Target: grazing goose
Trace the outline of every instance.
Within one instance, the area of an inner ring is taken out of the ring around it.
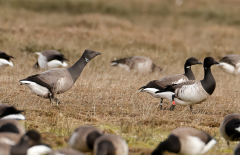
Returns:
[[[188,80],[195,80],[195,77],[191,69],[191,66],[194,65],[199,64],[203,64],[194,57],[190,57],[192,58],[187,59],[184,65],[185,74],[176,74],[168,76],[158,80],[155,80],[151,81],[146,85],[138,89],[141,89],[140,92],[144,92],[148,93],[155,98],[159,98],[158,97],[155,93],[157,91],[159,91],[165,89],[168,85],[181,83]],[[162,108],[163,102],[162,104],[163,98],[161,98],[160,105],[160,109],[162,109]]]
[[[198,104],[205,100],[214,92],[216,85],[215,79],[214,78],[211,72],[211,68],[210,67],[215,64],[219,64],[211,57],[206,57],[204,60],[204,79],[202,80],[190,80],[179,84],[175,84],[168,86],[163,90],[155,92],[160,96],[158,97],[162,98],[166,98],[174,104],[170,107],[170,110],[174,110],[175,104],[182,105],[191,105]]]
[[[112,61],[111,66],[118,66],[125,69],[125,70],[130,71],[132,70],[140,72],[148,72],[161,71],[162,69],[154,64],[152,60],[148,58],[139,56],[136,56],[132,57],[126,58],[115,60]]]
[[[49,69],[63,67],[67,67],[68,65],[65,61],[67,60],[61,53],[55,50],[44,50],[46,51],[38,52],[34,53],[38,55],[38,61],[37,61],[35,66],[37,67],[35,68],[39,68],[40,65],[40,68],[45,69]]]
[[[193,128],[187,127],[180,127],[174,130],[173,130],[167,139],[159,144],[159,145],[152,153],[152,155],[163,155],[165,151],[167,151],[178,154],[193,155],[203,154],[210,150],[217,142],[215,139],[205,132],[203,131],[197,130]]]
[[[86,49],[81,58],[72,66],[68,68],[60,68],[48,70],[39,74],[33,75],[19,81],[22,84],[26,85],[33,93],[37,95],[45,98],[49,98],[52,105],[52,100],[56,101],[58,106],[59,102],[60,103],[58,99],[54,97],[57,94],[63,93],[70,89],[81,74],[81,73],[88,62],[96,56],[102,54],[100,53],[92,50]]]
[[[40,134],[38,132],[34,131],[29,131],[24,135],[22,136],[18,144],[14,145],[0,144],[0,155],[31,155],[47,153],[48,150],[50,149],[46,150],[46,147],[42,145],[41,138]],[[38,145],[38,147],[32,147],[35,146]],[[40,147],[41,149],[38,148]]]
[[[234,151],[234,155],[240,155],[240,143],[238,143],[235,148]]]
[[[128,146],[125,140],[124,140],[119,136],[110,134],[108,135],[102,135],[101,137],[97,138],[95,143],[94,144],[94,151],[96,155],[128,155],[129,151]]]
[[[84,154],[80,152],[70,148],[62,148],[60,149],[51,151],[48,155],[84,155]]]
[[[228,73],[236,75],[240,73],[240,55],[228,55],[224,57],[219,61],[219,65],[218,66],[224,71]]]
[[[6,105],[4,104],[0,104],[0,119],[12,119],[21,120],[25,120],[25,116],[22,114],[20,114],[24,111],[19,110],[18,111],[15,107]]]
[[[75,130],[71,136],[68,142],[70,146],[74,149],[78,150],[82,152],[89,152],[93,150],[94,143],[96,139],[102,135],[102,131],[92,126],[83,126],[76,129]]]
[[[15,57],[8,55],[4,52],[0,51],[0,67],[3,66],[8,65],[13,66],[13,64],[11,60],[10,59]]]
[[[230,114],[226,116],[220,126],[220,132],[223,138],[227,141],[228,146],[229,148],[229,141],[239,141],[240,139],[240,114]]]

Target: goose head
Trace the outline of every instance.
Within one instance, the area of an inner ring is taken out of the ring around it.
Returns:
[[[210,66],[215,65],[220,64],[218,62],[213,59],[215,58],[210,57],[206,57],[204,60],[204,68],[207,67],[212,67]]]
[[[92,59],[98,55],[102,54],[93,50],[87,49],[86,49],[83,54],[84,59],[85,57],[86,62],[90,61]]]
[[[202,62],[200,62],[197,58],[193,57],[190,57],[190,58],[186,60],[185,66],[189,66],[198,64],[202,64]]]

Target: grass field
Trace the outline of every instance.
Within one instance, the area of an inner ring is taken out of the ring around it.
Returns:
[[[15,66],[2,68],[0,76],[0,103],[12,105],[25,111],[26,121],[21,122],[29,129],[35,129],[42,133],[45,142],[55,148],[67,145],[66,141],[76,127],[82,125],[91,124],[96,126],[108,133],[120,134],[128,143],[130,148],[130,155],[147,155],[174,129],[181,126],[189,126],[206,131],[215,137],[219,142],[206,154],[213,155],[229,155],[236,144],[232,142],[229,150],[226,143],[220,135],[218,129],[221,122],[227,114],[240,112],[239,97],[240,82],[239,77],[226,74],[215,66],[211,67],[217,86],[212,96],[202,104],[195,105],[192,112],[186,107],[176,106],[175,111],[158,110],[159,101],[144,93],[137,93],[139,88],[151,80],[163,78],[168,75],[184,73],[183,66],[186,59],[193,56],[202,61],[209,55],[217,60],[228,54],[239,54],[240,27],[239,8],[240,2],[233,0],[184,0],[182,5],[177,5],[175,0],[162,1],[154,0],[130,0],[123,2],[119,0],[112,1],[108,0],[70,1],[63,0],[59,1],[53,1],[41,0],[37,1],[23,0],[16,1],[12,0],[0,0],[0,50],[5,52],[15,57],[13,61]],[[33,53],[48,49],[58,50],[69,59],[69,65],[73,64],[78,60],[85,49],[93,49],[103,54],[93,59],[86,67],[79,78],[70,90],[57,96],[62,104],[58,106],[51,106],[49,100],[33,95],[27,87],[19,85],[19,80],[42,71],[32,68],[38,57]],[[137,74],[110,67],[111,59],[136,55],[149,57],[159,66],[163,68],[162,73],[144,74]],[[197,79],[203,79],[203,67],[200,65],[191,67]],[[168,104],[163,106],[168,108],[172,104]]]

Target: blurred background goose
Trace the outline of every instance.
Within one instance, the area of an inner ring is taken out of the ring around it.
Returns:
[[[4,52],[0,51],[0,69],[3,65],[4,66],[8,65],[13,66],[13,64],[11,60],[11,59],[15,57],[9,55]]]
[[[229,73],[235,75],[239,74],[240,72],[240,55],[228,55],[224,57],[219,61],[219,65],[218,65],[221,69],[227,73]]]
[[[240,114],[230,114],[226,116],[225,115],[223,122],[221,124],[219,129],[222,136],[227,142],[229,148],[229,141],[239,141],[240,139]]]
[[[68,61],[67,60],[64,55],[63,55],[59,52],[55,50],[47,50],[40,52],[38,52],[34,53],[38,55],[38,60],[35,65],[36,68],[47,69],[57,68],[62,67],[66,67],[69,65],[64,61]]]
[[[197,130],[193,128],[187,127],[179,127],[171,132],[169,136],[165,141],[161,142],[157,148],[152,152],[152,155],[163,155],[165,151],[166,151],[178,154],[192,155],[196,155],[203,154],[210,150],[217,142],[215,139],[205,132],[203,131]]]
[[[111,134],[107,134],[109,135],[102,135],[101,137],[97,138],[94,144],[94,151],[96,155],[128,155],[129,151],[128,146],[125,140],[123,140],[120,136]]]
[[[89,152],[93,151],[94,144],[95,140],[103,134],[103,132],[97,128],[92,126],[82,126],[78,128],[72,133],[72,134],[68,142],[69,145],[74,149],[78,150],[82,152]]]
[[[157,71],[161,72],[160,71],[163,69],[154,64],[152,60],[146,57],[138,56],[133,56],[135,57],[124,58],[116,60],[114,60],[111,62],[111,66],[119,66],[119,67],[124,69],[128,71],[133,71],[145,73],[149,73]]]
[[[50,103],[52,104],[52,100],[56,101],[57,105],[61,102],[54,96],[57,94],[63,93],[70,89],[74,84],[81,74],[84,68],[90,60],[97,56],[101,54],[101,53],[92,50],[86,49],[82,55],[82,57],[72,66],[68,68],[61,68],[51,69],[46,71],[39,74],[33,75],[19,81],[21,84],[19,85],[25,85],[35,94],[44,98],[48,98],[50,99]]]
[[[216,85],[215,79],[214,78],[211,72],[211,66],[215,64],[219,64],[211,57],[206,57],[204,60],[204,66],[203,64],[204,70],[204,79],[202,80],[190,80],[179,84],[175,84],[168,86],[163,90],[157,91],[157,96],[158,94],[160,98],[165,98],[172,102],[173,103],[171,107],[170,106],[170,110],[174,110],[175,104],[180,105],[191,105],[198,104],[205,100],[214,92]]]
[[[140,88],[140,92],[144,92],[148,93],[155,98],[159,98],[156,94],[155,92],[158,91],[163,90],[167,87],[166,86],[173,84],[176,84],[184,82],[188,80],[195,80],[195,77],[191,69],[191,66],[194,65],[198,64],[202,64],[199,60],[194,57],[190,57],[192,58],[187,59],[184,65],[184,69],[185,73],[183,74],[176,74],[168,76],[158,80],[155,80],[151,81],[146,85]],[[162,108],[163,102],[162,104],[163,98],[161,98],[160,105],[160,109],[162,109]]]

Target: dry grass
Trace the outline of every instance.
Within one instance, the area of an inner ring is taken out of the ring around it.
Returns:
[[[15,56],[14,63],[15,67],[8,67],[1,69],[0,82],[0,102],[11,105],[24,110],[27,120],[23,122],[27,129],[35,129],[41,132],[46,142],[54,147],[67,146],[66,141],[76,127],[86,124],[94,124],[106,132],[121,135],[129,143],[131,154],[150,154],[151,150],[161,141],[166,138],[171,130],[181,126],[189,126],[206,131],[215,137],[219,142],[207,155],[232,154],[232,151],[227,149],[227,145],[220,136],[218,128],[225,115],[239,112],[239,78],[225,74],[215,66],[211,67],[217,83],[216,90],[210,98],[202,104],[195,105],[192,114],[187,107],[176,106],[175,111],[161,110],[157,109],[159,101],[144,93],[137,93],[137,90],[151,80],[161,78],[171,74],[183,73],[183,64],[187,58],[193,56],[202,61],[207,56],[211,56],[218,60],[226,54],[239,54],[239,41],[240,37],[239,24],[239,1],[218,1],[214,0],[186,1],[181,6],[177,6],[174,1],[163,1],[147,0],[137,1],[131,0],[124,4],[119,0],[114,2],[106,1],[62,1],[58,5],[53,1],[13,1],[4,1],[0,2],[0,44],[1,50]],[[69,60],[70,66],[79,59],[83,51],[88,48],[98,51],[103,54],[95,58],[87,65],[82,74],[73,87],[65,93],[57,96],[63,103],[59,106],[51,106],[48,100],[38,97],[31,93],[27,87],[19,86],[18,81],[30,75],[42,72],[32,68],[37,58],[33,53],[37,51],[48,49],[55,49],[61,51]],[[146,75],[131,73],[110,67],[110,61],[115,58],[127,57],[135,55],[147,56],[164,69],[162,73],[157,73]],[[202,66],[194,66],[193,70],[197,79],[203,79],[203,71]],[[232,150],[236,143],[231,143]]]

